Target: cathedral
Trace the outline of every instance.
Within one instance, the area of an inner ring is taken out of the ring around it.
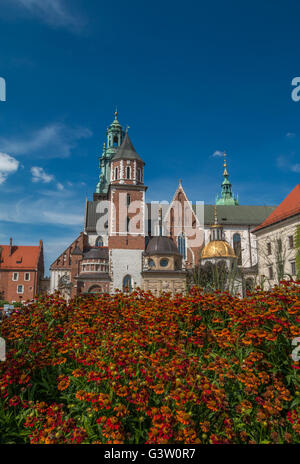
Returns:
[[[257,251],[256,238],[252,231],[271,214],[276,206],[240,205],[238,197],[233,194],[225,154],[223,178],[220,195],[217,195],[215,205],[193,204],[189,201],[180,180],[176,191],[169,204],[147,203],[146,198],[147,187],[144,182],[145,164],[141,155],[137,153],[128,133],[118,121],[118,115],[116,111],[114,120],[108,128],[102,154],[99,160],[100,175],[92,201],[86,200],[83,230],[55,261],[51,266],[51,292],[58,290],[68,299],[85,293],[113,293],[119,290],[129,292],[137,288],[152,292],[157,295],[164,291],[174,293],[185,292],[187,271],[194,268],[201,262],[224,260],[235,261],[247,279],[255,281],[257,274]]]

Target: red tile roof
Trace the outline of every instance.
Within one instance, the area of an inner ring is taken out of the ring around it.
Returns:
[[[254,232],[283,220],[300,213],[300,184],[298,184],[289,194],[275,210],[266,218],[264,222],[254,229],[253,233]]]
[[[12,254],[10,255],[10,245],[0,245],[0,272],[2,268],[3,269],[37,269],[38,265],[38,262],[41,250],[41,246],[18,246],[12,245]]]

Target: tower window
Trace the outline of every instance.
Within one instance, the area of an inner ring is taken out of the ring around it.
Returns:
[[[116,135],[113,140],[113,146],[116,147],[117,147],[119,143],[118,142],[118,138]]]
[[[291,273],[294,277],[296,274],[296,262],[294,261],[292,262],[291,263]]]
[[[128,233],[129,232],[130,224],[130,219],[131,218],[127,217],[126,222],[126,232]]]
[[[103,247],[103,238],[100,236],[99,236],[96,241],[96,247]]]
[[[138,181],[141,182],[142,180],[142,175],[141,168],[138,168]]]
[[[233,246],[235,254],[238,258],[238,260],[237,264],[240,265],[242,264],[242,257],[241,240],[241,235],[238,233],[237,233],[233,235]]]
[[[126,178],[129,179],[131,178],[131,171],[130,166],[127,166],[126,171]]]
[[[127,194],[127,206],[129,206],[131,202],[131,199],[130,194]]]
[[[116,166],[115,171],[115,180],[119,179],[118,178],[118,169]]]

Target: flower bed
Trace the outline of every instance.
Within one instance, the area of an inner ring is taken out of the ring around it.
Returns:
[[[165,295],[158,298],[146,293],[86,296],[67,303],[57,295],[40,298],[3,320],[0,334],[7,342],[7,361],[0,363],[0,443],[60,444],[65,443],[185,443],[300,443],[300,428],[299,361],[292,360],[292,341],[300,335],[300,311],[299,286],[288,283],[269,292],[258,290],[244,299],[235,298],[226,293],[203,294],[200,289],[195,289],[187,296],[172,297]]]

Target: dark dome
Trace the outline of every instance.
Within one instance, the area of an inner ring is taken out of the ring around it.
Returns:
[[[155,236],[150,239],[146,249],[146,253],[151,255],[156,254],[178,255],[180,254],[176,245],[172,239],[168,237],[164,236]]]
[[[89,259],[108,259],[108,251],[107,247],[96,247],[98,248],[93,248],[88,251],[84,253],[83,258],[84,260]]]

